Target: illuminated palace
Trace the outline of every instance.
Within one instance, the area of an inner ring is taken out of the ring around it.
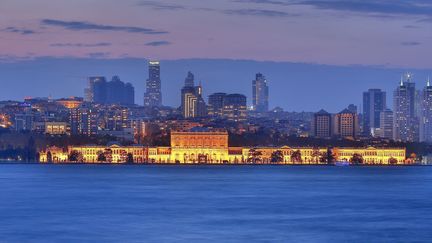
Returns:
[[[56,163],[71,163],[75,162],[84,163],[147,163],[210,164],[266,164],[270,163],[287,164],[325,164],[330,155],[334,161],[346,161],[367,164],[407,164],[405,148],[334,148],[290,147],[286,146],[278,147],[228,147],[228,132],[224,130],[197,127],[186,131],[171,131],[171,147],[149,147],[140,145],[130,146],[122,146],[115,144],[104,146],[70,146],[66,149],[52,147],[40,152],[40,162],[45,163],[49,162]]]

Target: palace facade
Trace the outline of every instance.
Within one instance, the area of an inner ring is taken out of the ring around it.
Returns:
[[[229,147],[227,130],[218,130],[199,127],[184,131],[171,131],[171,147],[149,147],[140,145],[130,146],[121,146],[117,144],[106,146],[70,146],[66,149],[52,147],[40,152],[40,162],[65,163],[77,162],[82,163],[148,163],[163,164],[167,163],[186,164],[326,164],[329,158],[335,161],[344,161],[368,164],[406,164],[406,148],[377,148],[373,147],[363,148],[331,148],[293,147],[284,146],[280,147]]]

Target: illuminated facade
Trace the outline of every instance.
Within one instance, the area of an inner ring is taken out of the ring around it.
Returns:
[[[56,104],[57,103],[63,106],[68,109],[75,109],[79,107],[80,107],[83,102],[83,99],[78,97],[69,97],[71,98],[64,99],[60,99],[56,100]]]
[[[363,164],[371,165],[410,164],[406,159],[406,150],[402,148],[334,148],[330,150],[326,148],[298,147],[259,147],[255,148],[235,147],[225,147],[224,135],[215,132],[210,140],[207,133],[207,135],[179,133],[174,135],[173,139],[178,142],[172,142],[177,147],[156,147],[130,146],[122,147],[117,145],[105,146],[71,146],[65,151],[59,148],[54,147],[40,152],[40,162],[45,163],[49,161],[56,163],[127,163],[130,158],[134,163],[177,164],[288,164],[299,164],[310,165],[327,164],[327,159],[330,153],[333,157],[333,161],[344,161],[353,162],[353,157],[357,157],[361,158]],[[75,154],[76,158],[70,162],[70,155]],[[48,152],[50,152],[51,160],[48,159]]]
[[[404,164],[406,160],[406,153],[405,149],[391,148],[379,148],[370,147],[368,148],[337,148],[333,149],[333,153],[335,154],[335,158],[339,161],[350,161],[353,157],[354,154],[356,154],[363,158],[363,164],[391,164],[394,159],[396,164]]]
[[[46,122],[45,125],[45,134],[56,135],[61,135],[68,134],[68,123],[64,122]]]
[[[228,134],[226,130],[211,130],[198,127],[186,132],[182,131],[178,132],[171,132],[171,161],[179,163],[222,163],[229,160],[228,155]]]
[[[40,152],[40,162],[48,162],[48,152],[59,159],[50,161],[63,162],[69,160],[73,162],[94,163],[125,163],[133,161],[133,163],[147,163],[206,164],[309,164],[326,164],[331,156],[331,162],[340,161],[347,161],[365,164],[375,164],[380,165],[408,163],[406,159],[406,150],[402,148],[335,148],[291,147],[286,146],[278,147],[228,147],[228,134],[226,130],[220,130],[198,127],[187,131],[177,131],[171,132],[171,147],[127,146],[123,147],[118,145],[104,146],[70,146],[67,151],[62,151],[57,148],[50,149]]]

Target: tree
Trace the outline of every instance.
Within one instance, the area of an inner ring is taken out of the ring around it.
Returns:
[[[107,159],[104,152],[102,151],[98,151],[97,154],[97,161],[100,162],[106,162],[107,160]]]
[[[254,148],[253,148],[249,150],[248,155],[248,162],[255,163],[256,163],[260,161],[261,161],[262,152],[257,150]]]
[[[271,155],[271,162],[274,163],[279,163],[284,161],[284,159],[283,152],[280,150],[275,150],[277,151],[273,151]]]
[[[76,150],[72,150],[69,155],[68,158],[69,156],[68,160],[71,162],[78,162],[80,157],[80,153]]]
[[[47,163],[52,163],[52,155],[50,151],[48,151],[47,154]]]
[[[362,155],[357,153],[356,154],[355,152],[350,160],[351,163],[354,164],[363,164],[364,160]]]
[[[321,154],[319,150],[319,148],[314,148],[311,155],[313,161],[311,162],[320,162],[320,158]]]
[[[292,152],[291,157],[291,161],[294,163],[300,163],[302,162],[301,151],[299,150],[295,150],[297,151]]]
[[[396,159],[392,157],[388,160],[388,163],[391,165],[396,165],[398,163],[397,159]]]
[[[328,148],[327,151],[326,156],[326,160],[327,164],[331,164],[335,162],[335,158],[336,160],[334,153],[333,155],[333,151],[332,148]]]
[[[133,164],[134,162],[133,154],[132,153],[128,153],[127,156],[127,160],[125,161],[129,164]]]
[[[27,162],[35,161],[36,157],[36,149],[35,140],[33,136],[30,136],[29,140],[28,141],[26,146],[25,147],[25,158]]]

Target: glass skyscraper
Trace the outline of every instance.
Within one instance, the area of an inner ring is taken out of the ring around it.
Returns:
[[[269,101],[269,89],[267,83],[267,81],[264,75],[260,73],[256,73],[256,79],[252,81],[252,94],[253,110],[259,112],[267,112],[269,108],[268,99]]]
[[[394,134],[393,139],[399,141],[419,141],[419,126],[417,114],[416,110],[417,92],[415,88],[415,83],[411,81],[412,77],[410,73],[405,75],[405,80],[401,79],[400,84],[394,92],[394,97],[393,95],[394,103],[394,118],[393,126],[394,126],[393,132]]]
[[[146,82],[146,91],[144,95],[144,106],[153,107],[158,107],[162,106],[161,80],[160,75],[160,63],[157,61],[150,61],[149,64],[149,77]]]
[[[380,128],[380,113],[386,109],[386,93],[380,89],[369,89],[368,91],[363,93],[363,130],[365,135],[370,135],[372,129],[376,128]]]

